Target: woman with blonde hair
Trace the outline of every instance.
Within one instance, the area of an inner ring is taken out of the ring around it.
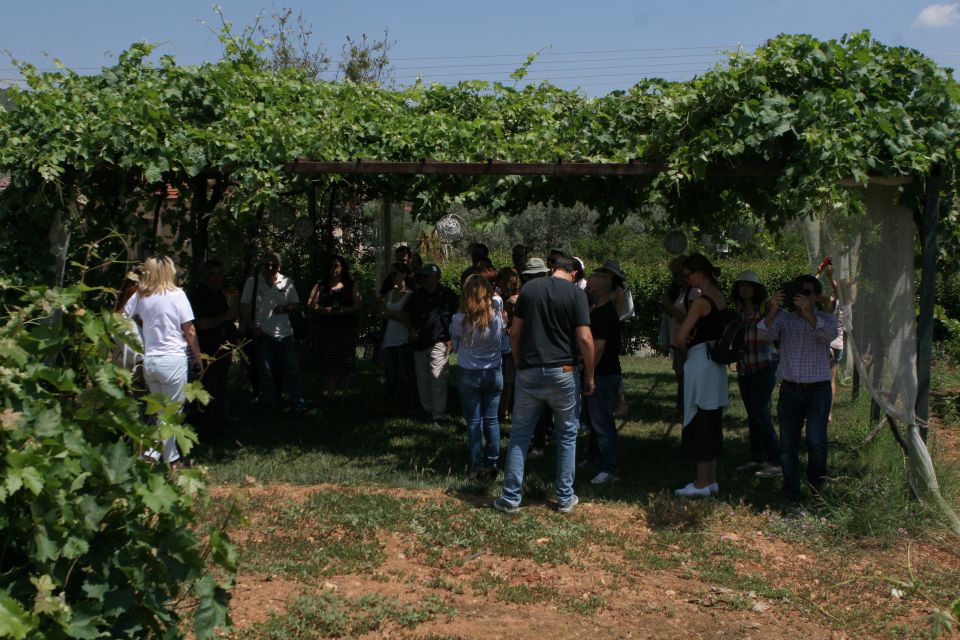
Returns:
[[[185,292],[176,285],[176,266],[170,257],[151,257],[144,262],[137,292],[133,294],[124,306],[124,314],[135,321],[140,330],[144,346],[143,373],[145,382],[152,393],[164,395],[173,401],[182,404],[184,400],[183,388],[187,381],[190,365],[202,369],[193,312]],[[147,456],[172,463],[180,459],[175,437],[171,437],[164,442],[162,452],[148,451]]]
[[[470,466],[469,479],[491,479],[496,476],[500,445],[500,432],[498,418],[498,408],[503,386],[501,356],[504,346],[504,322],[500,308],[494,304],[494,287],[483,275],[472,275],[466,279],[460,299],[460,309],[452,318],[449,330],[454,349],[458,354],[457,386],[468,431]]]

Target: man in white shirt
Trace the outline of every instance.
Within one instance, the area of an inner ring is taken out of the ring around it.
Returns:
[[[274,412],[279,406],[273,372],[277,367],[281,368],[289,400],[298,414],[306,411],[292,326],[289,319],[289,314],[298,310],[300,302],[293,281],[279,272],[281,262],[278,254],[268,251],[264,256],[260,272],[246,281],[240,300],[240,314],[254,334],[255,356],[263,408],[268,412]]]

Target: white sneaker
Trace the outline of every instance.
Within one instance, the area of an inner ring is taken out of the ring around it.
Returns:
[[[734,469],[738,472],[743,472],[752,471],[763,467],[762,463],[751,461],[746,463],[738,466]]]
[[[718,493],[719,489],[717,482],[702,488],[696,487],[692,482],[682,488],[675,490],[674,494],[681,497],[698,498],[705,498]]]
[[[595,485],[600,485],[617,481],[619,478],[612,474],[602,471],[592,478],[591,483]]]

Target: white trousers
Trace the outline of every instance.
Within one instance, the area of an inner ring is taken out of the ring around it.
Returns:
[[[187,383],[188,363],[186,355],[150,356],[144,358],[143,367],[144,379],[149,390],[153,393],[161,394],[182,405],[184,398],[183,386]],[[178,460],[180,456],[175,437],[169,437],[163,443],[162,454],[154,449],[148,450],[145,455],[156,460],[161,457],[165,462],[170,463]]]
[[[447,394],[449,371],[448,347],[446,342],[439,342],[427,349],[414,351],[414,357],[418,391],[422,408],[428,414],[435,420],[441,420],[445,418],[447,413]]]

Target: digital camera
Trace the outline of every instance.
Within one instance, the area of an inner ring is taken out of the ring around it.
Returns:
[[[784,293],[784,298],[781,306],[784,310],[791,311],[795,311],[794,298],[803,293],[803,288],[801,284],[795,281],[789,281],[781,286],[780,288]]]

